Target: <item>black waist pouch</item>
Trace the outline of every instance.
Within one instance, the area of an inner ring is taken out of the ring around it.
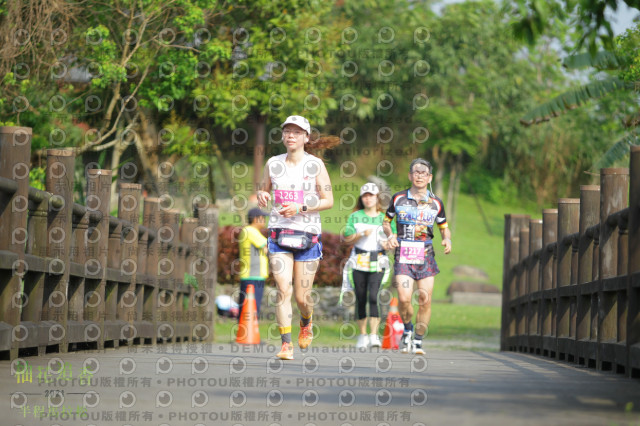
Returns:
[[[282,228],[276,228],[270,230],[269,234],[271,239],[282,248],[286,250],[305,250],[311,247],[319,241],[319,236],[302,231]]]
[[[354,247],[356,254],[369,253],[370,253],[370,261],[377,261],[378,257],[383,255],[386,253],[383,251],[368,251],[360,249],[356,247]]]

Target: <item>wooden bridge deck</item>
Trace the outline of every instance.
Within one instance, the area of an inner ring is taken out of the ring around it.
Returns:
[[[442,424],[495,425],[579,424],[584,425],[637,424],[640,420],[640,387],[639,380],[521,353],[456,351],[429,349],[426,357],[402,354],[396,351],[361,352],[349,347],[339,348],[313,347],[304,355],[298,349],[295,360],[283,363],[273,357],[278,348],[268,345],[250,346],[199,344],[138,347],[131,353],[126,347],[103,351],[56,354],[0,362],[0,383],[6,395],[4,425],[58,424],[63,425],[107,424],[114,425],[203,425],[224,424],[255,425],[342,425],[428,425]],[[20,374],[20,384],[14,370],[24,371],[24,360],[30,368],[32,378]],[[39,382],[48,376],[49,383]]]

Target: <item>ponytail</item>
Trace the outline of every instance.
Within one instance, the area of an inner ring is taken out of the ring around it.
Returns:
[[[315,154],[319,151],[326,149],[331,149],[340,144],[340,138],[336,136],[328,136],[324,135],[314,136],[313,133],[310,137],[309,142],[304,145],[304,151],[311,154]]]

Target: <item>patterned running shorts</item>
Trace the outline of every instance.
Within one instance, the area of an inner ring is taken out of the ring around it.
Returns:
[[[407,264],[396,262],[394,264],[394,276],[401,275],[405,275],[410,277],[415,280],[419,280],[425,278],[437,275],[440,271],[433,255],[426,255],[424,264],[419,265],[411,264]],[[394,284],[395,286],[395,279]]]

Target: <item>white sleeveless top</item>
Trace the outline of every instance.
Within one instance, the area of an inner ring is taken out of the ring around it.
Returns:
[[[295,166],[290,166],[285,163],[287,153],[272,157],[268,160],[266,166],[269,170],[272,188],[272,199],[273,207],[270,213],[268,228],[285,228],[303,231],[318,235],[321,233],[321,221],[319,212],[315,211],[304,213],[300,212],[296,215],[286,218],[277,212],[285,204],[295,202],[300,205],[305,204],[311,207],[318,206],[320,198],[316,188],[318,176],[322,169],[322,162],[319,158],[305,152],[303,159]]]

